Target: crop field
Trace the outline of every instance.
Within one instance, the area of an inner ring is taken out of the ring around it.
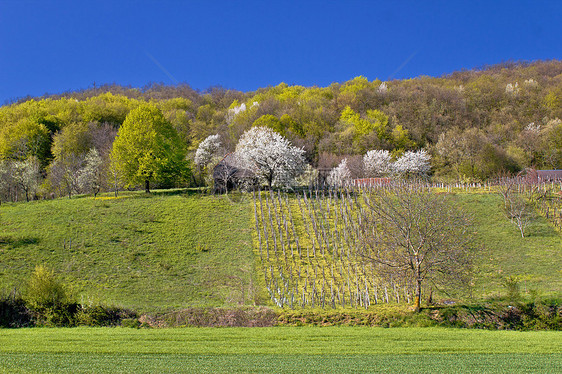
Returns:
[[[189,195],[182,191],[156,191],[150,195],[133,192],[120,194],[118,198],[106,195],[94,199],[90,197],[77,197],[25,203],[3,204],[0,208],[0,221],[2,225],[0,236],[0,290],[19,289],[37,264],[45,264],[56,272],[79,296],[78,301],[86,304],[90,302],[122,306],[140,311],[168,310],[188,306],[212,306],[250,303],[250,298],[254,263],[249,222],[251,218],[247,204],[236,204],[222,197]]]
[[[134,372],[138,373],[219,372],[405,372],[417,373],[438,372],[458,372],[460,367],[465,373],[502,373],[513,372],[542,373],[561,372],[562,365],[562,332],[527,332],[466,330],[431,328],[362,328],[344,327],[316,328],[277,327],[273,328],[233,328],[223,329],[201,328],[168,329],[76,328],[0,330],[0,373],[43,373]]]
[[[311,307],[332,308],[349,306],[366,308],[376,303],[410,303],[413,298],[413,285],[400,278],[381,279],[372,265],[362,259],[358,251],[362,234],[360,230],[361,220],[365,215],[365,197],[361,192],[341,190],[319,191],[310,190],[290,195],[279,192],[263,192],[254,194],[254,251],[261,261],[260,273],[273,303],[280,307]],[[504,283],[507,276],[518,280],[524,293],[558,297],[562,291],[562,237],[549,221],[535,212],[527,237],[521,238],[515,225],[510,222],[501,210],[501,198],[496,194],[484,190],[478,193],[461,191],[452,195],[455,202],[472,216],[477,250],[474,260],[475,274],[472,295],[464,295],[478,298],[501,295],[505,288]]]

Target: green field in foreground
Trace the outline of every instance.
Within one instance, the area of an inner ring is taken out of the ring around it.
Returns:
[[[277,327],[273,328],[194,328],[154,330],[114,328],[36,329],[0,330],[0,372],[51,372],[55,373],[98,372],[132,372],[139,373],[162,372],[408,372],[414,373],[439,372],[507,373],[516,372],[562,372],[562,332],[529,332],[466,330],[431,328],[397,328],[393,329],[340,327],[316,328]]]

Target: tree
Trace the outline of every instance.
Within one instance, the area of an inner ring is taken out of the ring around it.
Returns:
[[[270,188],[274,185],[281,186],[287,186],[291,184],[295,178],[303,172],[305,165],[305,161],[303,155],[305,150],[293,146],[288,140],[269,128],[265,127],[253,127],[242,135],[236,147],[236,153],[241,163],[245,168],[254,172],[257,178],[263,182],[267,183]]]
[[[345,157],[340,163],[337,167],[331,170],[327,178],[327,185],[335,187],[343,187],[348,185],[351,178],[351,173],[348,167],[347,163],[347,159]]]
[[[206,138],[200,143],[198,148],[195,154],[194,161],[195,165],[201,168],[206,168],[212,161],[218,157],[222,157],[221,152],[221,146],[220,135],[216,134],[217,135],[211,135]]]
[[[119,130],[113,145],[111,156],[112,163],[122,176],[125,182],[130,186],[144,183],[146,193],[150,193],[150,183],[160,182],[166,184],[171,184],[179,179],[184,179],[190,171],[185,157],[186,153],[185,147],[174,128],[164,117],[160,110],[149,104],[143,104],[129,113]]]
[[[31,196],[35,191],[38,185],[39,177],[39,163],[35,157],[30,157],[23,161],[14,161],[12,164],[12,177],[15,184],[19,187],[25,192],[26,200],[28,203]]]
[[[395,162],[392,165],[394,172],[402,175],[425,176],[430,170],[431,166],[429,162],[431,157],[425,150],[421,150],[416,152],[408,151],[403,155]]]
[[[366,153],[363,158],[364,169],[366,176],[371,177],[379,177],[387,175],[391,170],[391,156],[389,151],[385,150],[371,150]]]
[[[102,159],[98,152],[95,148],[92,148],[87,154],[84,160],[84,167],[78,172],[78,176],[77,181],[78,185],[81,189],[89,192],[90,190],[94,195],[94,199],[99,192],[101,188],[102,178]]]
[[[217,135],[211,135],[206,138],[199,144],[194,157],[194,162],[202,179],[206,176],[208,177],[213,168],[224,156],[224,150],[221,145],[220,135],[216,134]],[[210,180],[206,183],[209,184]]]
[[[78,181],[79,171],[85,158],[72,153],[66,155],[62,158],[57,158],[49,165],[48,172],[48,179],[51,185],[59,189],[59,195],[68,194],[69,199],[74,192],[78,192],[79,186]]]
[[[455,283],[468,285],[469,272],[474,249],[470,220],[466,214],[455,206],[454,202],[446,195],[437,195],[420,185],[402,185],[396,184],[373,190],[364,195],[366,206],[362,219],[362,233],[361,254],[366,260],[371,261],[377,266],[381,274],[391,277],[404,279],[415,286],[415,308],[419,310],[423,287],[429,282],[438,288],[444,288]]]

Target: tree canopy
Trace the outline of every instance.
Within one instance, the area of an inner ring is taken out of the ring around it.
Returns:
[[[122,177],[128,185],[144,184],[146,192],[150,192],[150,184],[155,182],[167,185],[173,185],[175,181],[185,179],[189,171],[185,148],[175,129],[164,117],[161,111],[153,105],[143,104],[129,113],[119,130],[116,137],[111,154],[111,161]]]

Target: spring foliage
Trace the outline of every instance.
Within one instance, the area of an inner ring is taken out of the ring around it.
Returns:
[[[184,179],[189,172],[188,164],[185,158],[186,152],[185,147],[174,128],[164,117],[161,111],[153,105],[146,104],[140,106],[129,113],[117,134],[111,154],[112,163],[130,187],[144,183],[148,193],[148,184],[156,182],[169,185],[173,185],[175,181]]]

